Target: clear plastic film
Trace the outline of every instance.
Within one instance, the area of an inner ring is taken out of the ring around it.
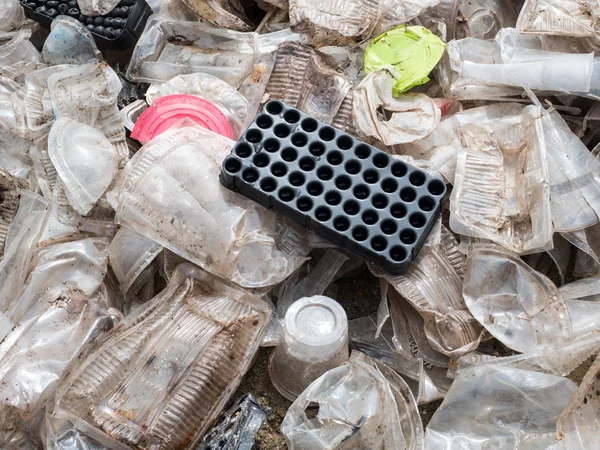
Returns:
[[[517,253],[533,253],[551,248],[553,231],[551,217],[549,179],[546,150],[538,107],[532,106],[524,109],[520,117],[502,127],[496,126],[492,134],[474,124],[462,129],[465,146],[458,150],[456,173],[450,203],[451,216],[450,225],[454,232],[468,236],[490,239]]]
[[[19,0],[0,0],[0,31],[11,31],[20,27],[25,19],[23,9],[20,4]]]
[[[181,0],[184,4],[201,17],[218,26],[232,30],[243,31],[251,31],[253,27],[250,21],[246,16],[245,12],[239,1],[233,0],[220,0],[216,1],[208,0]]]
[[[473,350],[478,346],[483,334],[482,327],[469,312],[462,296],[463,283],[464,257],[458,250],[458,244],[448,229],[442,228],[442,240],[437,244],[424,246],[412,265],[405,274],[393,276],[387,274],[374,266],[370,266],[373,273],[383,278],[418,311],[423,318],[425,325],[424,329],[430,344],[437,352],[456,357]]]
[[[320,450],[369,448],[402,449],[423,449],[423,428],[414,397],[406,384],[401,377],[382,363],[376,361],[359,352],[353,352],[350,360],[344,364],[327,372],[311,384],[296,400],[289,409],[285,417],[281,428],[290,449],[311,449]],[[305,411],[312,402],[318,404],[319,409],[315,418],[309,419]]]
[[[91,33],[81,22],[72,17],[66,16],[61,16],[52,21],[50,34],[45,40],[41,55],[44,62],[53,66],[63,64],[82,64],[87,62],[92,59],[102,60],[102,55],[98,49]]]
[[[445,399],[430,421],[425,436],[425,449],[450,450],[458,448],[466,448],[474,450],[483,450],[487,448],[517,448],[527,450],[548,449],[553,447],[556,443],[555,431],[558,417],[576,390],[576,385],[569,379],[542,373],[499,365],[487,365],[483,364],[462,372],[460,378],[454,381]]]
[[[24,180],[20,178],[14,177],[8,172],[0,167],[0,189],[2,193],[0,200],[0,256],[4,254],[4,250],[9,247],[15,236],[14,228],[11,227],[19,208],[19,204],[22,190],[28,188],[29,184]]]
[[[0,33],[0,76],[21,82],[25,75],[39,68],[42,63],[40,54],[29,39],[31,36],[31,30],[21,30],[13,33]]]
[[[58,449],[73,424],[84,435],[111,449],[122,449],[134,446],[167,450],[189,445],[192,449],[213,423],[249,367],[266,327],[270,313],[266,303],[242,290],[228,286],[190,263],[177,268],[167,288],[155,298],[126,317],[109,337],[103,340],[72,373],[59,390],[54,415],[68,423],[57,426],[48,438]],[[116,369],[106,373],[107,365]]]
[[[309,251],[305,233],[276,218],[275,214],[222,187],[219,181],[221,163],[230,151],[233,141],[195,125],[187,127],[169,130],[142,147],[123,171],[120,185],[112,194],[117,215],[116,221],[170,249],[214,274],[249,288],[270,286],[285,280],[304,260]]]

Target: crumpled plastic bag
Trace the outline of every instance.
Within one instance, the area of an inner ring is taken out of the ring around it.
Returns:
[[[392,97],[392,87],[395,79],[385,70],[370,73],[353,91],[353,115],[354,125],[358,133],[377,139],[388,146],[413,142],[429,136],[438,126],[441,118],[441,112],[433,100],[423,94],[402,94],[396,97]]]
[[[52,66],[63,64],[82,64],[87,62],[92,59],[102,60],[102,55],[98,49],[91,33],[80,21],[68,16],[61,15],[51,22],[51,31],[44,43],[41,55],[44,62]]]
[[[453,450],[457,449],[482,450],[493,448],[531,450],[553,449],[556,444],[555,430],[559,415],[577,388],[574,382],[568,379],[547,374],[500,365],[489,365],[483,364],[461,372],[461,377],[454,381],[445,399],[428,424],[425,436],[425,448],[433,450]]]
[[[421,449],[423,442],[423,428],[415,400],[409,388],[401,377],[382,363],[376,361],[359,352],[353,352],[349,362],[327,372],[311,384],[294,402],[288,410],[282,424],[281,429],[286,438],[286,442],[290,450],[337,450],[362,448],[369,449]],[[307,418],[306,410],[312,402],[317,403],[319,407],[316,417],[312,419]]]
[[[115,221],[153,240],[216,275],[248,288],[256,288],[274,285],[282,281],[304,262],[309,250],[305,233],[280,220],[275,214],[221,186],[219,175],[222,161],[229,153],[234,142],[199,126],[195,125],[166,131],[139,150],[122,172],[119,185],[109,197],[116,211]]]
[[[176,94],[184,94],[198,96],[208,101],[218,107],[228,120],[232,128],[234,139],[237,139],[246,128],[251,120],[253,112],[248,100],[226,82],[214,76],[204,73],[194,73],[175,77],[164,83],[158,83],[152,84],[146,93],[146,100],[151,106],[160,97]]]
[[[99,131],[95,128],[67,118],[62,118],[55,121],[50,132],[48,140],[48,154],[65,188],[65,192],[69,202],[77,212],[83,215],[87,214],[110,185],[118,170],[118,156],[115,149],[108,139]]]
[[[0,33],[0,76],[21,82],[24,76],[40,67],[42,63],[40,54],[30,40],[31,34],[31,30],[21,30],[13,33]]]
[[[25,19],[23,7],[20,4],[19,0],[0,0],[0,31],[10,31],[19,27]]]
[[[517,253],[534,253],[552,248],[552,238],[553,230],[551,217],[549,179],[546,148],[541,127],[541,114],[536,106],[525,107],[521,116],[501,127],[497,125],[492,133],[473,124],[462,128],[464,147],[458,149],[454,187],[450,200],[450,225],[453,231],[466,236],[490,239]]]

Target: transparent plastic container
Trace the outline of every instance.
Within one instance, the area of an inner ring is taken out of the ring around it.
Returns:
[[[342,306],[330,298],[323,296],[313,296],[300,299],[293,303],[287,311],[284,321],[283,338],[272,354],[269,363],[268,372],[273,384],[282,395],[292,401],[300,395],[308,385],[328,370],[343,364],[349,358],[348,347],[348,326],[346,314]]]

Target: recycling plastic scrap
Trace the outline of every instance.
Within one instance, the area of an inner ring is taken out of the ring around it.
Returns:
[[[600,447],[600,0],[0,0],[0,448],[31,450],[152,450],[349,449],[414,450],[467,449],[595,450]]]

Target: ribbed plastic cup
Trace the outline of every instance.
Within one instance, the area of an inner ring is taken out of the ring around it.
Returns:
[[[330,298],[323,296],[314,296],[300,299],[292,304],[285,315],[283,337],[280,343],[272,354],[269,363],[268,372],[273,385],[283,396],[292,401],[313,381],[327,371],[342,364],[349,358],[348,347],[348,326],[346,312],[337,302]]]

